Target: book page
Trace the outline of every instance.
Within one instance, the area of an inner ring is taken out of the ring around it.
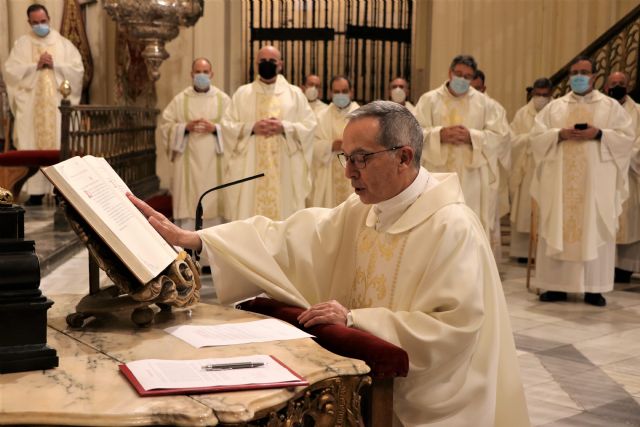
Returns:
[[[176,258],[176,253],[153,228],[138,210],[117,187],[95,170],[93,166],[79,157],[75,157],[44,169],[45,174],[70,202],[131,270],[143,284],[155,277]],[[51,169],[58,173],[52,173]]]
[[[130,201],[125,195],[132,192],[127,185],[104,158],[88,155],[81,158],[86,162],[107,182],[115,189],[123,195],[122,202],[133,206],[135,213],[132,212],[139,224],[145,235],[154,240],[154,246],[157,246],[158,250],[168,251],[175,258],[176,249],[167,243],[152,227],[144,216]],[[143,237],[137,234],[136,237]]]
[[[206,387],[214,387],[291,382],[296,382],[301,380],[269,355],[250,355],[227,358],[215,358],[192,360],[171,360],[149,359],[132,362],[125,364],[145,390],[162,389],[172,389]],[[208,371],[204,367],[208,365],[235,363],[262,363],[262,366],[242,369],[235,369]]]
[[[165,329],[166,332],[184,341],[197,348],[209,346],[221,346],[251,343],[308,338],[313,336],[285,322],[275,319],[266,319],[256,321],[237,323],[229,323],[214,325],[181,325]]]

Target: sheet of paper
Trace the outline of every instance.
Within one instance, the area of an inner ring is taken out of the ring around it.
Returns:
[[[184,325],[167,328],[165,331],[179,338],[197,348],[209,346],[220,346],[294,339],[313,337],[313,336],[291,325],[276,319],[267,319],[241,323],[230,323],[215,325]]]
[[[226,358],[214,358],[194,360],[172,360],[150,359],[136,361],[125,364],[145,390],[183,388],[209,387],[289,382],[301,380],[267,354]],[[202,367],[212,364],[239,363],[237,362],[248,362],[261,363],[265,365],[253,368],[207,371]]]

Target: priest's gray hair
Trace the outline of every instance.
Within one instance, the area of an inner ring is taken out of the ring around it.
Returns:
[[[350,113],[347,117],[351,122],[363,118],[370,117],[377,118],[380,128],[377,138],[377,143],[388,149],[399,146],[410,146],[414,152],[413,162],[416,169],[420,169],[420,160],[422,152],[423,140],[423,133],[420,125],[412,113],[405,107],[395,102],[379,100],[367,104]]]

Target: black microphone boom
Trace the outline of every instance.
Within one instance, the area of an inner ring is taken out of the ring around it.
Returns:
[[[195,216],[195,232],[202,229],[203,216],[203,212],[202,201],[205,196],[210,193],[214,191],[238,184],[248,181],[256,179],[264,176],[264,173],[260,173],[252,176],[247,177],[234,181],[219,185],[208,190],[203,193],[200,197],[197,204]]]

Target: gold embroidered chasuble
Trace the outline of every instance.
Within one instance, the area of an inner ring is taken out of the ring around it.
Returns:
[[[316,124],[316,118],[300,88],[289,84],[283,76],[279,75],[275,83],[268,85],[257,80],[249,84],[241,86],[232,97],[232,101],[222,120],[225,145],[228,149],[226,166],[224,175],[226,181],[235,180],[261,172],[265,172],[265,177],[225,189],[225,205],[230,219],[242,219],[258,214],[267,216],[273,219],[284,219],[296,211],[303,208],[311,186],[310,169],[313,146],[313,134]],[[271,117],[280,119],[284,128],[284,134],[269,137],[257,136],[251,132],[256,121]]]
[[[332,151],[332,142],[337,139],[342,139],[342,135],[347,123],[346,115],[359,107],[358,103],[353,102],[343,110],[337,108],[332,102],[318,117],[318,125],[315,132],[314,143],[314,151],[312,165],[312,188],[309,199],[309,206],[333,208],[345,200],[354,192],[350,182],[345,176],[345,170],[337,158],[337,152]]]
[[[172,162],[171,188],[174,219],[194,219],[198,198],[207,190],[221,183],[224,164],[224,151],[217,134],[193,132],[185,135],[185,126],[190,121],[203,118],[214,124],[219,124],[230,101],[230,97],[214,86],[210,86],[209,91],[203,93],[195,91],[192,87],[188,87],[174,97],[162,113],[162,121],[160,128],[163,143]],[[225,216],[221,194],[212,194],[203,199],[203,219],[213,219]],[[186,142],[181,153],[173,150],[175,141]]]
[[[33,123],[36,143],[38,149],[45,150],[56,149],[59,143],[56,140],[57,104],[51,101],[57,99],[56,93],[57,89],[55,74],[53,70],[49,68],[43,68],[37,74],[35,89],[34,119]],[[32,62],[37,63],[40,57],[43,53],[47,52],[55,58],[60,56],[57,52],[56,45],[45,46],[34,44],[32,46]]]
[[[431,171],[442,172],[456,172],[460,179],[466,202],[479,217],[488,236],[495,223],[498,185],[498,157],[501,146],[509,132],[508,124],[495,105],[494,101],[472,88],[463,96],[455,97],[448,90],[446,84],[421,96],[416,106],[416,117],[424,130],[424,143],[421,161],[423,166]],[[469,130],[472,144],[456,145],[440,142],[440,134],[441,128],[454,125],[463,125]]]
[[[404,426],[436,426],[469,425],[498,426],[529,425],[511,330],[496,265],[483,229],[475,214],[465,205],[458,179],[454,174],[431,174],[432,182],[420,192],[418,198],[387,225],[376,231],[380,218],[371,206],[362,204],[356,194],[334,209],[311,208],[299,211],[284,221],[271,221],[261,216],[219,226],[199,232],[206,252],[214,267],[216,290],[222,303],[229,303],[264,292],[281,301],[304,307],[334,298],[351,309],[355,326],[402,347],[409,353],[410,369],[408,377],[395,379],[394,414]]]
[[[280,168],[280,151],[282,148],[280,137],[276,136],[264,137],[266,136],[256,136],[256,150],[257,170],[264,171],[265,177],[256,182],[255,201],[255,214],[265,216],[272,219],[281,218],[281,214],[280,199],[281,201],[279,172]],[[282,119],[282,109],[280,99],[272,93],[257,93],[257,119],[270,118]]]
[[[62,98],[57,89],[65,79],[70,81],[72,92],[69,98],[72,104],[78,104],[80,97],[84,70],[81,57],[74,45],[52,28],[47,36],[41,37],[30,34],[20,37],[15,43],[5,65],[5,76],[11,109],[16,118],[14,137],[18,149],[59,149],[60,131],[59,105]],[[37,70],[37,64],[42,53],[47,52],[53,57],[54,67]]]
[[[634,133],[630,117],[616,101],[595,90],[587,95],[579,96],[570,93],[553,101],[536,116],[534,126],[531,132],[531,145],[537,169],[530,192],[540,207],[539,236],[546,242],[546,256],[565,261],[583,262],[598,259],[598,248],[615,240],[622,203],[628,196],[627,172]],[[601,141],[557,141],[560,128],[586,122],[604,131]]]

